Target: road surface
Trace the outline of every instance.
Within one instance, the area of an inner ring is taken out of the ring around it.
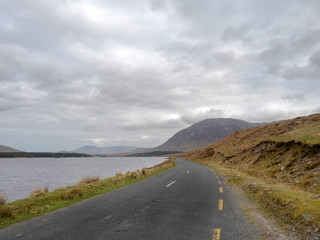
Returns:
[[[167,171],[150,178],[105,194],[89,199],[49,214],[14,225],[0,231],[0,240],[22,239],[35,240],[71,239],[78,240],[82,239],[87,240],[126,240],[130,239],[145,240],[177,240],[181,239],[204,240],[214,239],[229,240],[259,239],[253,225],[246,221],[238,207],[234,195],[225,186],[221,177],[205,166],[190,162],[180,158],[176,160],[177,166]]]

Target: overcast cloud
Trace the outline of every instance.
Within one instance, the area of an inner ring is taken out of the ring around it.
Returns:
[[[303,1],[297,0],[228,0],[166,0],[125,0],[121,1],[91,0],[57,0],[53,1],[35,0],[0,0],[0,144],[8,145],[26,151],[56,151],[64,149],[72,150],[86,144],[99,145],[132,145],[144,147],[158,146],[181,129],[206,118],[229,117],[255,122],[275,121],[320,112],[320,2],[316,0]]]

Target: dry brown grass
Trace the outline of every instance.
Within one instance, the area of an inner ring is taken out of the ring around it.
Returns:
[[[66,192],[62,192],[59,196],[58,199],[65,200],[70,200],[74,199],[78,197],[82,197],[84,193],[84,190],[78,187],[76,187]]]
[[[98,177],[86,177],[84,178],[76,185],[79,186],[90,183],[95,182],[100,180],[100,178]]]
[[[1,195],[0,196],[0,205],[5,205],[7,201],[7,198],[5,196]]]
[[[14,219],[16,216],[14,211],[14,207],[12,206],[7,205],[3,206],[0,210],[0,216],[6,218],[10,218]]]
[[[142,174],[145,175],[147,175],[148,174],[148,170],[145,166],[142,170]]]
[[[45,196],[49,191],[48,187],[44,187],[44,188],[37,187],[36,189],[31,192],[29,196],[32,197],[36,197]]]

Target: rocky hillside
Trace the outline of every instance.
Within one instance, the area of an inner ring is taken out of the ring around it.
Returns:
[[[207,147],[186,154],[195,159],[207,158],[213,161],[219,161],[223,164],[236,167],[236,168],[257,176],[264,174],[291,184],[312,192],[320,192],[320,114],[316,114],[305,117],[300,117],[264,126],[257,127],[236,132],[219,141]],[[314,177],[319,175],[319,179]]]
[[[262,124],[252,123],[236,119],[222,118],[216,118],[214,119],[207,119],[197,123],[187,128],[180,131],[164,143],[153,150],[158,151],[183,151],[183,152],[192,150],[207,146],[239,130],[250,128],[257,126]]]
[[[22,151],[9,147],[4,145],[0,145],[0,152],[8,153],[9,151],[9,153],[12,152],[20,152]]]

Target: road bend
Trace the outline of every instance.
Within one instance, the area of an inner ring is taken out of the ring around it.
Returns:
[[[183,239],[198,240],[231,240],[258,239],[256,230],[245,218],[237,206],[237,200],[230,190],[223,184],[223,178],[207,167],[180,158],[176,160],[177,166],[169,170],[145,180],[136,183],[78,203],[46,215],[13,225],[0,231],[0,240],[22,239],[27,240],[61,240],[66,239],[83,240],[166,240],[170,239],[175,240]]]

